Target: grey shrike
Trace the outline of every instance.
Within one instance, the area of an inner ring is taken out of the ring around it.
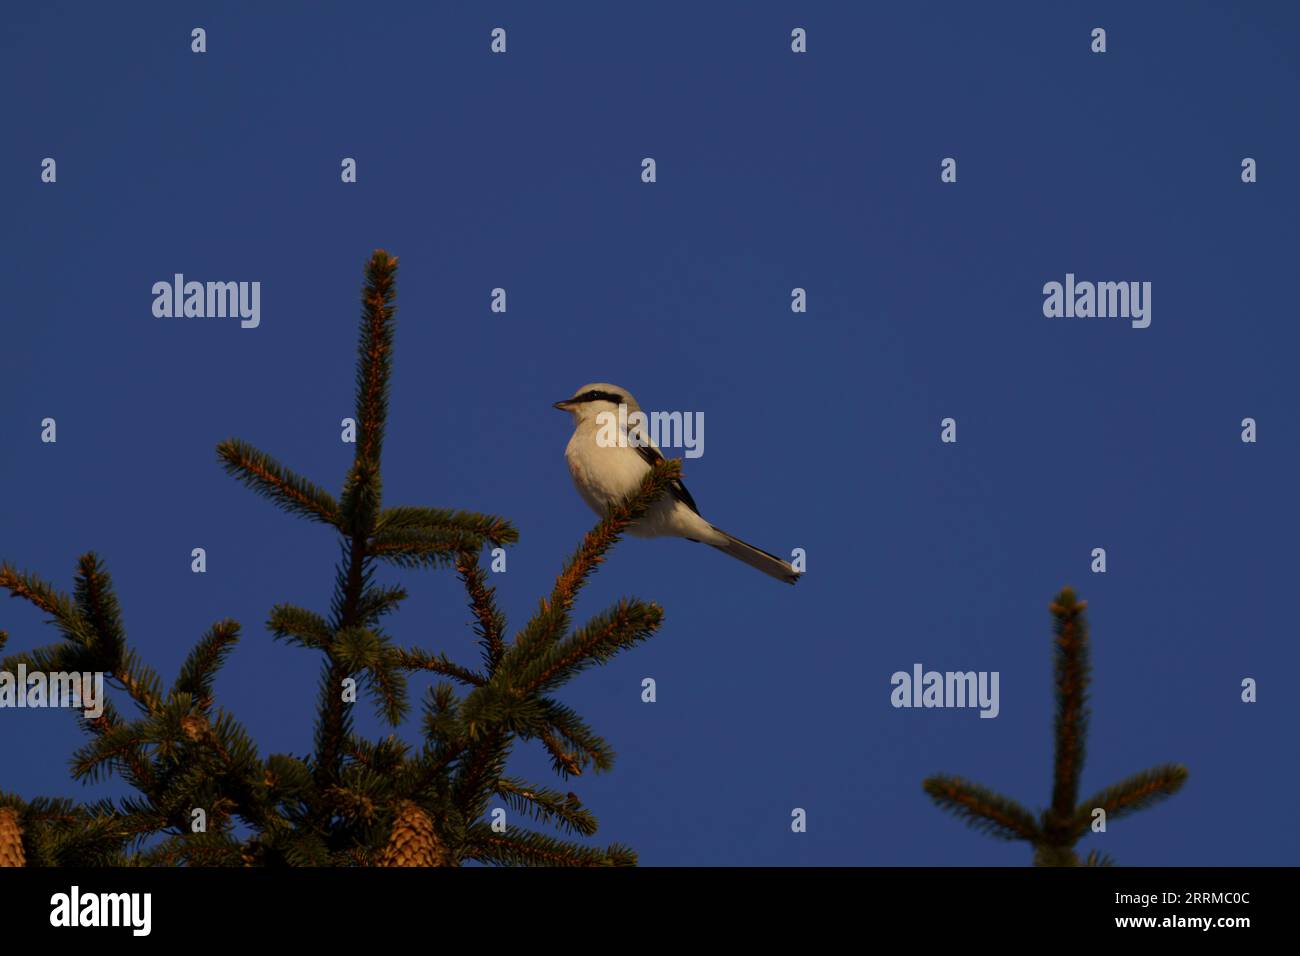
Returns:
[[[626,389],[606,383],[593,383],[580,387],[571,398],[553,404],[556,408],[570,412],[576,425],[565,451],[566,461],[579,495],[599,515],[604,516],[608,508],[636,491],[652,464],[664,457],[639,424],[627,426],[627,441],[620,443],[598,442],[605,413],[618,420],[619,405],[626,405],[625,417],[641,408]],[[801,575],[788,562],[750,545],[713,526],[701,516],[695,502],[681,481],[673,481],[668,494],[656,501],[647,514],[627,530],[638,537],[676,536],[710,545],[775,578],[794,585]]]

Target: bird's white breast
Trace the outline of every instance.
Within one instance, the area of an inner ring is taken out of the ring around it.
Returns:
[[[565,456],[572,478],[581,497],[595,513],[603,517],[610,506],[618,503],[637,490],[650,468],[635,447],[601,444],[597,440],[598,428],[583,422],[575,430],[566,448]],[[639,537],[677,536],[713,543],[722,543],[725,537],[685,505],[665,495],[653,504],[646,515],[629,528],[629,533]]]
[[[598,514],[603,515],[609,506],[619,501],[637,489],[649,468],[635,448],[613,445],[603,446],[597,442],[597,429],[584,424],[575,430],[566,448],[565,457],[569,470],[580,496]]]

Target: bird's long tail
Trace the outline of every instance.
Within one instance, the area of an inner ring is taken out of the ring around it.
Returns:
[[[773,555],[742,541],[714,526],[713,530],[724,538],[726,542],[711,544],[717,549],[757,569],[770,576],[794,585],[800,576],[800,572],[796,571],[791,564]]]

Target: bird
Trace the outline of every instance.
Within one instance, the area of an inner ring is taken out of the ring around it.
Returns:
[[[628,390],[608,383],[590,383],[579,388],[571,397],[554,403],[553,407],[570,413],[575,427],[565,451],[566,462],[579,495],[596,514],[604,516],[608,509],[636,491],[653,464],[665,458],[639,423],[642,417],[627,421],[640,407]],[[647,513],[628,529],[631,534],[644,538],[674,536],[711,546],[776,579],[793,584],[802,576],[791,564],[720,529],[702,517],[694,499],[680,480],[673,480],[666,495],[657,500]],[[610,418],[625,423],[625,441],[612,442],[607,437],[598,441]],[[619,418],[619,405],[625,406],[623,417]]]

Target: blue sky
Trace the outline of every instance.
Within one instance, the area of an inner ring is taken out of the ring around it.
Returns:
[[[618,750],[614,772],[569,783],[602,822],[598,841],[631,843],[647,865],[1023,865],[1030,851],[973,833],[929,804],[920,781],[938,771],[974,778],[1038,810],[1051,796],[1051,597],[1068,583],[1090,602],[1095,672],[1084,793],[1166,760],[1190,767],[1184,791],[1082,843],[1130,865],[1289,865],[1296,857],[1293,681],[1300,665],[1289,608],[1297,535],[1293,280],[1297,246],[1297,14],[1290,4],[914,4],[398,5],[234,4],[35,5],[6,11],[0,41],[7,135],[0,157],[5,315],[0,361],[0,556],[70,591],[76,556],[94,549],[114,576],[133,646],[169,680],[205,628],[229,615],[245,628],[217,690],[268,753],[309,750],[318,660],[271,640],[263,622],[279,601],[327,611],[337,548],[323,528],[286,516],[221,472],[213,448],[234,434],[336,491],[352,454],[337,426],[350,411],[359,282],[369,251],[380,246],[401,257],[392,405],[385,454],[386,501],[500,512],[522,532],[496,588],[514,628],[522,625],[593,518],[572,489],[562,456],[569,422],[549,404],[593,379],[624,385],[648,408],[704,413],[705,455],[686,463],[687,483],[708,519],[769,551],[807,550],[808,576],[789,589],[710,549],[680,541],[624,541],[581,596],[580,618],[630,593],[663,604],[667,621],[653,641],[572,682],[563,694]],[[122,794],[120,784],[73,784],[66,759],[81,737],[65,713],[0,711],[0,788],[29,796]],[[413,592],[389,630],[402,642],[477,659],[461,589],[451,573],[386,571]],[[152,317],[150,286],[179,272],[192,279],[261,281],[261,325]],[[889,676],[918,662],[931,669],[999,671],[1002,712],[892,709]],[[1042,286],[1070,272],[1082,279],[1152,282],[1152,324],[1043,317]],[[0,617],[14,652],[56,639],[32,607],[4,600]],[[545,755],[525,745],[511,769],[550,783]],[[1241,678],[1260,680],[1258,704],[1240,702]],[[509,30],[506,56],[487,49],[494,26]],[[208,550],[208,574],[189,573],[191,548]],[[807,28],[809,53],[790,53],[792,27]],[[958,183],[939,182],[940,159],[957,158]],[[357,158],[359,182],[340,183],[341,158]],[[1108,573],[1089,573],[1092,548],[1107,548]],[[958,443],[939,442],[942,418],[958,420]],[[207,29],[208,53],[190,53],[192,27]],[[808,313],[789,311],[793,287],[808,289]],[[1108,30],[1108,53],[1089,52],[1094,26]],[[57,445],[39,442],[44,417],[58,420]],[[488,311],[496,286],[508,289],[508,313]],[[58,183],[39,182],[45,156],[58,160]],[[1240,182],[1245,156],[1258,160],[1259,183]],[[808,833],[790,832],[792,808],[808,811]],[[658,161],[656,184],[639,181],[644,156]],[[1258,421],[1258,443],[1239,440],[1245,416]],[[658,702],[640,702],[645,676],[657,680]],[[376,736],[383,728],[361,707],[359,726]]]

